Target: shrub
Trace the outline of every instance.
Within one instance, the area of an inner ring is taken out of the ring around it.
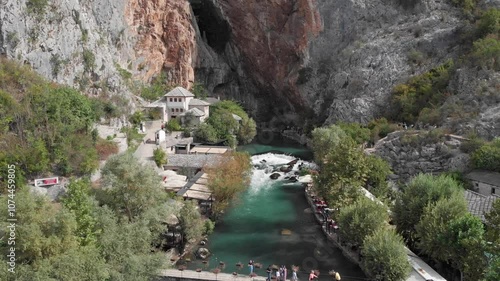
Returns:
[[[373,120],[368,123],[367,128],[370,129],[371,133],[371,141],[374,143],[378,141],[380,139],[385,137],[390,133],[394,131],[396,131],[400,129],[397,124],[389,123],[387,119],[382,117],[383,118],[375,119]]]
[[[204,233],[205,235],[209,235],[213,233],[215,226],[215,222],[214,222],[209,219],[207,219],[204,224]]]
[[[198,127],[194,134],[196,138],[202,141],[210,143],[214,143],[218,141],[217,134],[215,130],[211,125],[206,123],[201,123]]]
[[[39,15],[43,15],[47,6],[48,2],[48,0],[28,0],[26,3],[28,13],[33,14]]]
[[[473,44],[473,54],[472,56],[478,64],[487,68],[492,69],[497,71],[500,70],[500,41],[497,37],[492,35],[487,37],[483,39],[476,40]]]
[[[108,136],[106,140],[102,139],[99,139],[96,144],[96,149],[100,160],[106,160],[110,155],[118,153],[118,147],[116,143],[112,141],[113,137],[112,136]]]
[[[133,125],[138,126],[144,119],[143,113],[140,111],[135,111],[129,118],[129,120]]]
[[[85,48],[82,54],[83,58],[84,70],[86,72],[92,72],[95,66],[95,55],[90,50],[86,49]]]
[[[444,92],[449,82],[450,76],[450,71],[453,65],[453,61],[448,61],[448,62],[425,73],[412,78],[405,84],[398,84],[393,90],[392,102],[394,107],[394,119],[405,122],[414,123],[422,110],[425,108],[430,108],[440,106],[446,99],[448,95]]]
[[[490,8],[482,14],[480,20],[478,21],[477,32],[479,37],[484,37],[488,35],[488,34],[492,34],[494,35],[499,33],[500,31],[500,9],[494,8]]]
[[[162,148],[158,147],[153,152],[153,158],[155,162],[158,167],[163,167],[161,166],[167,163],[167,157],[166,153]]]
[[[208,92],[205,88],[201,83],[195,82],[192,87],[191,90],[191,91],[195,96],[196,98],[200,99],[204,99],[208,96]]]
[[[482,146],[473,153],[471,158],[474,168],[481,169],[493,171],[500,172],[500,138],[497,139],[490,143],[486,144]]]
[[[172,119],[168,121],[166,125],[166,129],[171,132],[174,131],[182,131],[182,128],[177,119]]]
[[[408,60],[412,63],[419,65],[420,65],[424,62],[425,58],[423,53],[414,49],[412,49],[408,54]],[[420,36],[415,36],[418,37]]]

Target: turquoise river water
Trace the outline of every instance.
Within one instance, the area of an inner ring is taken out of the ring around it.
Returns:
[[[339,249],[329,246],[318,224],[311,213],[304,194],[304,189],[301,184],[289,183],[285,180],[280,180],[284,177],[283,172],[279,180],[270,180],[268,170],[254,168],[251,181],[250,187],[224,216],[222,221],[217,224],[214,232],[209,238],[208,248],[212,253],[207,264],[203,264],[199,261],[192,261],[189,267],[209,270],[218,266],[222,260],[225,264],[223,272],[238,272],[242,274],[248,274],[249,270],[247,266],[249,260],[262,264],[262,269],[255,269],[255,273],[261,276],[266,276],[266,269],[269,264],[286,265],[289,270],[288,277],[291,278],[290,265],[297,265],[301,268],[298,275],[299,281],[307,280],[307,272],[312,269],[320,270],[319,280],[332,280],[327,272],[333,269],[340,272],[344,280],[363,280],[365,276],[359,267],[346,259]],[[312,155],[308,150],[298,147],[284,147],[253,144],[239,148],[252,154],[252,161],[254,165],[261,164],[264,159],[269,166],[286,164],[297,157],[304,159],[310,159]],[[280,235],[283,229],[291,230],[291,235]],[[239,261],[244,265],[240,270],[236,265]],[[310,162],[304,162],[307,166]],[[294,169],[297,170],[297,164]]]

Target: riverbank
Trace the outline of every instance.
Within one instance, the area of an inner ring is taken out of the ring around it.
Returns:
[[[306,187],[304,194],[317,222],[320,224],[322,231],[329,242],[342,251],[343,256],[359,266],[368,277],[367,271],[363,268],[361,263],[360,258],[359,252],[342,245],[340,237],[337,233],[338,229],[333,229],[329,227],[327,223],[325,223],[323,216],[319,210],[314,202],[314,197],[316,197],[311,187]],[[342,274],[342,270],[338,268],[337,272],[338,270]]]

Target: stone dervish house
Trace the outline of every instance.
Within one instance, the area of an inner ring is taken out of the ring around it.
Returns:
[[[193,121],[197,124],[202,123],[209,117],[209,109],[210,103],[206,101],[195,98],[194,94],[182,87],[176,87],[170,91],[158,100],[145,107],[150,108],[158,108],[160,109],[163,122],[167,122],[172,119],[178,118],[180,123],[182,124],[188,116],[194,119]]]

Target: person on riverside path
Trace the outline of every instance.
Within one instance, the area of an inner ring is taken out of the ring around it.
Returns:
[[[292,279],[290,280],[294,281],[298,281],[297,274],[297,273],[295,269],[293,269],[292,272]]]
[[[282,280],[279,278],[281,278],[280,273],[281,269],[278,269],[276,272],[276,280],[278,281]]]
[[[254,269],[253,260],[250,260],[248,264],[250,272],[250,276],[252,274]]]
[[[267,275],[267,279],[265,280],[271,281],[271,275],[272,271],[271,266],[272,265],[268,266],[267,271],[266,269]]]
[[[311,272],[309,276],[309,281],[313,281],[313,279],[318,277],[314,272],[314,270],[311,270]]]
[[[283,270],[283,281],[286,281],[287,279],[287,269],[285,265],[282,266]]]

